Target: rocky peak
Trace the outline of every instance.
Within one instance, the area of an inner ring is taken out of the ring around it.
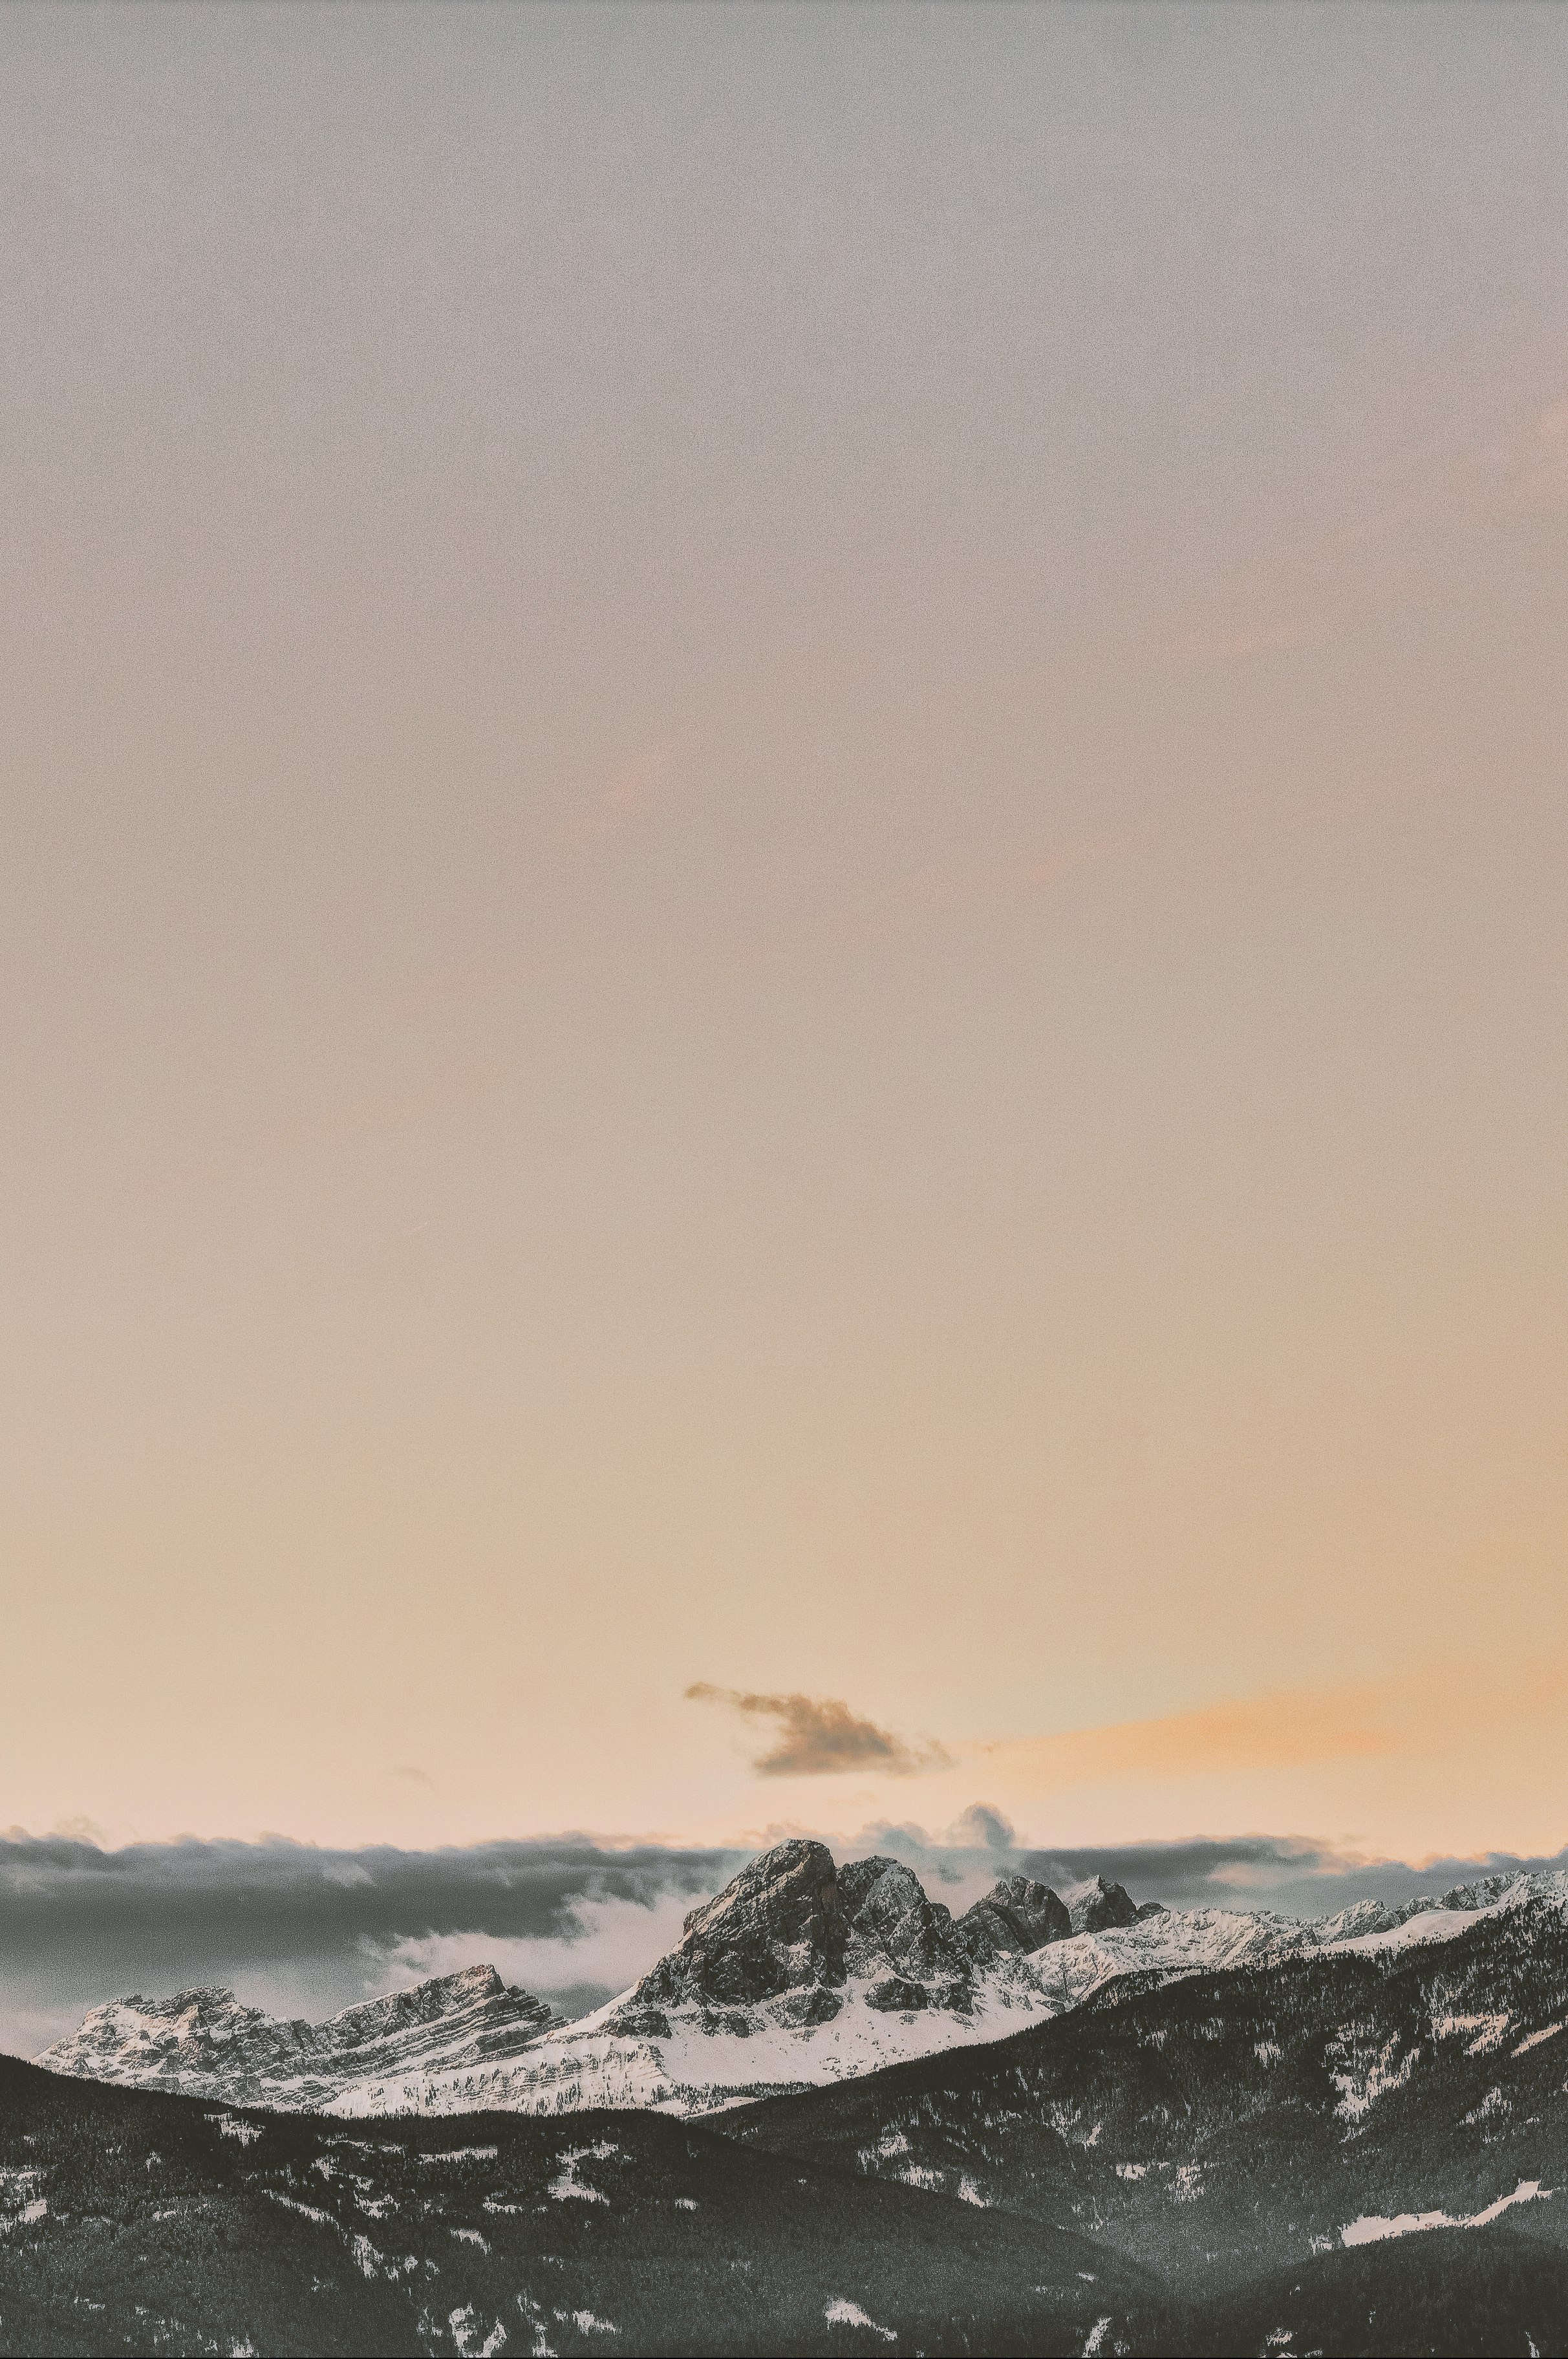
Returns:
[[[1064,1897],[1073,1933],[1094,1932],[1123,1927],[1135,1921],[1138,1911],[1123,1886],[1097,1875],[1070,1889]]]
[[[1053,1890],[1020,1875],[1001,1880],[958,1920],[954,1932],[971,1957],[983,1964],[1007,1954],[1029,1953],[1045,1944],[1066,1937],[1073,1930],[1068,1909]]]
[[[950,1909],[930,1899],[916,1875],[903,1864],[880,1855],[847,1864],[839,1880],[849,1931],[845,1965],[853,1973],[887,1976],[895,1987],[887,2005],[964,2004],[967,1995],[969,1958],[955,1935]]]
[[[56,2069],[115,2078],[134,2074],[178,2083],[183,2076],[234,2070],[267,2069],[294,2055],[310,2034],[304,2025],[279,2022],[239,2001],[232,1990],[207,1985],[154,2000],[136,1994],[91,2009],[77,2031],[45,2052],[38,2061]]]
[[[107,2017],[118,2008],[132,2011],[152,2023],[164,2023],[186,2038],[252,2021],[267,2021],[260,2010],[243,2005],[232,1989],[217,1986],[201,1986],[182,1991],[163,1999],[149,1999],[138,1994],[106,2005],[93,2013]]]
[[[843,1981],[845,1929],[834,1864],[825,1845],[793,1838],[759,1855],[713,1898],[689,1914],[680,1944],[629,1994],[626,2011],[691,2005],[735,2009],[813,1986]]]
[[[506,1985],[493,1964],[479,1964],[447,1975],[430,1978],[416,1985],[349,2006],[319,2028],[322,2043],[343,2052],[426,2027],[453,2027],[463,2022],[485,2033],[518,2032],[538,2036],[560,2020],[546,2004],[520,1988]]]
[[[918,1879],[904,1864],[883,1855],[855,1861],[839,1873],[823,1845],[798,1838],[765,1853],[686,1919],[682,1940],[621,2003],[611,2020],[614,2029],[648,2037],[668,2036],[670,2009],[698,2007],[709,2028],[744,2033],[757,2028],[754,2009],[765,2005],[770,2021],[796,2026],[830,2020],[840,2013],[847,1979],[872,2007],[899,2012],[932,2006],[967,2010],[974,2002],[970,1957],[956,1935],[949,1908],[930,1899]]]

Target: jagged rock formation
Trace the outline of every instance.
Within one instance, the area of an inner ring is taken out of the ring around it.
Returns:
[[[1099,1932],[1132,1924],[1139,1913],[1123,1886],[1107,1881],[1103,1875],[1097,1875],[1072,1888],[1065,1897],[1072,1933]]]
[[[956,1930],[971,1958],[981,1966],[1007,1955],[1024,1955],[1052,1941],[1067,1938],[1073,1930],[1067,1908],[1052,1890],[1019,1875],[998,1882],[988,1896],[975,1904],[958,1922]]]
[[[1019,1875],[1004,1880],[957,1923],[903,1863],[884,1855],[854,1860],[840,1872],[824,1844],[793,1838],[764,1853],[686,1919],[681,1941],[622,1997],[577,2025],[560,2027],[542,2004],[482,1968],[346,2010],[328,2024],[278,2023],[224,1992],[185,1993],[171,2001],[126,2000],[93,2011],[78,2032],[40,2059],[57,2070],[276,2104],[356,2112],[494,2104],[551,2110],[594,2103],[673,2104],[692,2111],[740,2090],[859,2071],[965,2037],[994,2037],[1062,2003],[1028,1967],[1030,1956],[1070,1935],[1069,1911],[1052,1891]]]
[[[722,1893],[686,1918],[681,1941],[616,2006],[606,2024],[615,2030],[668,2038],[672,2012],[696,2008],[706,2030],[747,2037],[756,2027],[746,2010],[761,2006],[771,2023],[794,2027],[830,2022],[840,2013],[847,1988],[880,2012],[972,2011],[976,2000],[975,1973],[1070,1932],[1068,1912],[1053,1892],[1021,1876],[1007,1879],[956,1924],[945,1905],[932,1901],[908,1865],[878,1854],[851,1862],[839,1872],[824,1845],[799,1839],[776,1847],[749,1864]]]
[[[813,1995],[817,2011],[786,2008],[782,2020],[796,2022],[827,2020],[837,2006],[827,2004],[833,1986],[844,1980],[846,1926],[833,1856],[822,1843],[797,1838],[776,1847],[744,1868],[720,1894],[687,1915],[681,1942],[634,1989],[615,2011],[615,2027],[669,2037],[667,2010],[696,2006],[715,2030],[739,2028],[733,2017],[764,2001]]]
[[[893,1993],[905,1993],[905,2006],[934,2006],[966,2011],[974,2005],[970,1956],[956,1936],[950,1909],[931,1901],[908,1866],[887,1857],[873,1856],[846,1866],[840,1882],[850,1928],[847,1963],[850,1970],[879,1986],[879,1996],[867,2002],[887,2009],[900,2003]]]

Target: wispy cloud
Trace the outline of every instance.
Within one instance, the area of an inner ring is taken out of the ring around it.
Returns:
[[[952,1757],[943,1746],[929,1739],[917,1745],[853,1712],[844,1701],[794,1693],[750,1693],[697,1681],[685,1690],[688,1700],[724,1704],[749,1721],[771,1724],[775,1734],[771,1747],[755,1759],[754,1766],[758,1775],[772,1777],[809,1776],[867,1770],[902,1776],[951,1767]]]
[[[965,1840],[981,1831],[962,1821],[941,1835],[909,1823],[874,1822],[840,1848],[844,1857],[886,1852],[902,1859],[933,1889],[939,1885],[955,1908],[963,1908],[1004,1874],[1022,1872],[1059,1890],[1098,1874],[1123,1885],[1136,1900],[1157,1898],[1172,1908],[1269,1908],[1308,1917],[1330,1914],[1363,1898],[1401,1901],[1419,1892],[1437,1893],[1484,1875],[1561,1869],[1568,1854],[1526,1855],[1498,1852],[1462,1855],[1446,1852],[1402,1860],[1314,1837],[1259,1833],[1054,1847]],[[998,1818],[987,1805],[977,1805],[964,1820]]]
[[[1216,1702],[1193,1711],[988,1745],[985,1754],[1028,1772],[1042,1791],[1126,1777],[1160,1777],[1275,1768],[1388,1753],[1399,1739],[1377,1712],[1381,1690],[1369,1686],[1320,1690],[1279,1690],[1246,1699]]]
[[[1151,1780],[1267,1771],[1392,1756],[1418,1756],[1437,1743],[1451,1745],[1456,1728],[1472,1743],[1493,1743],[1501,1733],[1552,1722],[1568,1699],[1568,1658],[1544,1654],[1528,1669],[1465,1660],[1430,1660],[1383,1680],[1272,1690],[1248,1698],[1219,1701],[1187,1712],[988,1745],[980,1749],[987,1760],[1013,1773],[1037,1795],[1120,1779]]]

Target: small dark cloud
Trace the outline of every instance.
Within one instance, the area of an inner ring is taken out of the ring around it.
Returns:
[[[420,1783],[434,1791],[434,1781],[427,1771],[416,1765],[395,1765],[392,1774],[401,1778]]]
[[[949,1832],[947,1841],[957,1848],[983,1848],[1010,1854],[1016,1846],[1016,1832],[1011,1823],[1000,1810],[979,1802],[968,1806]]]
[[[773,1723],[775,1742],[753,1762],[757,1774],[770,1777],[832,1774],[847,1770],[870,1770],[902,1776],[947,1766],[951,1756],[934,1741],[918,1746],[852,1712],[843,1700],[812,1698],[800,1693],[775,1694],[747,1693],[697,1681],[685,1690],[687,1699],[725,1704],[750,1721]]]

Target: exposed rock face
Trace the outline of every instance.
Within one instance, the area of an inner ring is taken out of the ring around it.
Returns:
[[[142,2083],[180,2089],[183,2082],[222,2069],[245,2082],[298,2073],[306,2063],[313,2044],[309,2025],[275,2020],[259,2009],[243,2005],[230,1989],[205,1987],[183,1991],[162,2000],[135,1995],[91,2009],[76,2032],[46,2051],[38,2060],[53,2069],[93,2076],[103,2061],[113,2058],[122,2068],[117,2077],[131,2078],[130,2062]]]
[[[833,1860],[823,1844],[794,1838],[758,1856],[719,1894],[686,1917],[681,1941],[631,1992],[624,2005],[628,2025],[635,2015],[695,2006],[709,2010],[744,2008],[784,1994],[844,1982],[846,1928]]]
[[[902,1863],[881,1855],[854,1862],[839,1873],[822,1844],[793,1839],[759,1856],[720,1894],[688,1917],[681,1942],[648,1974],[615,2012],[615,2029],[668,2038],[671,2011],[699,2009],[704,2028],[746,2035],[758,2027],[744,2010],[765,2006],[768,2022],[800,2027],[832,2020],[849,1995],[882,2011],[920,2011],[931,2006],[965,2012],[974,2005],[973,1957],[946,1907],[929,1898],[916,1875]]]
[[[561,2020],[545,2003],[520,1987],[506,1985],[494,1965],[481,1964],[352,2006],[318,2027],[317,2039],[341,2053],[356,2053],[414,2035],[434,2029],[445,2036],[459,2032],[479,2055],[513,2053]]]
[[[789,1991],[769,2004],[768,2013],[772,2023],[786,2028],[812,2027],[833,2020],[840,2014],[844,2002],[840,1995],[829,1989],[821,1986],[811,1989]]]
[[[956,1936],[950,1909],[931,1900],[909,1868],[887,1857],[874,1856],[847,1865],[839,1882],[850,1930],[845,1963],[854,1974],[884,1977],[891,1966],[892,1979],[904,1987],[920,1986],[921,1997],[908,2002],[911,2006],[966,2006],[971,2001],[969,1956]]]
[[[1109,1882],[1101,1875],[1070,1889],[1065,1897],[1072,1933],[1095,1932],[1124,1927],[1135,1921],[1138,1911],[1122,1886]]]
[[[1019,1875],[1001,1881],[959,1919],[954,1931],[971,1959],[984,1965],[1009,1954],[1028,1954],[1047,1943],[1068,1937],[1072,1930],[1068,1909],[1053,1890]]]
[[[878,2011],[907,2013],[924,2009],[928,2004],[928,1994],[924,1985],[895,1975],[888,1976],[867,1986],[864,1993],[865,2002],[870,2007]]]

